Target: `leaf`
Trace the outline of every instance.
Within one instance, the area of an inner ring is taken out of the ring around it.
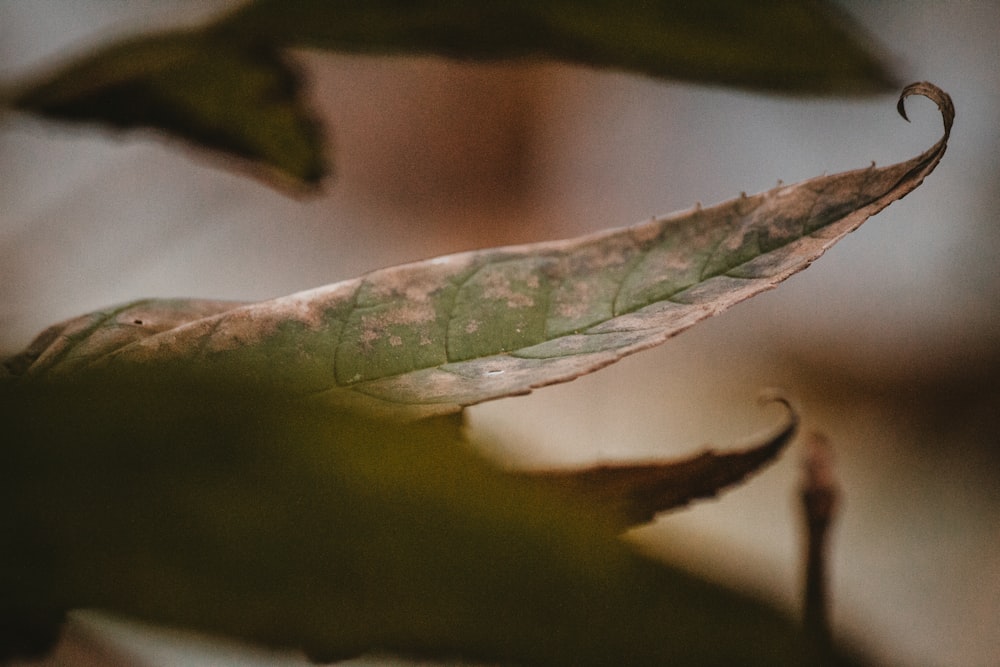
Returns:
[[[87,314],[50,327],[37,336],[24,351],[5,361],[4,367],[13,376],[21,375],[31,367],[58,364],[63,368],[82,366],[123,346],[160,332],[167,331],[194,320],[225,312],[241,304],[233,301],[169,299],[146,299],[130,303],[125,307]]]
[[[247,44],[214,39],[202,32],[174,32],[120,42],[76,61],[49,76],[7,94],[9,106],[59,120],[98,122],[119,129],[152,128],[196,146],[221,152],[240,159],[245,167],[274,184],[297,189],[315,187],[326,171],[318,125],[305,105],[297,73],[276,50],[263,43]]]
[[[194,629],[276,647],[302,648],[318,658],[343,657],[375,649],[413,656],[534,665],[764,665],[817,664],[796,625],[764,604],[634,553],[596,509],[579,512],[567,499],[492,467],[457,438],[451,425],[369,420],[343,411],[320,409],[242,388],[159,382],[137,374],[99,382],[78,380],[22,385],[0,384],[0,419],[6,438],[0,453],[0,530],[8,538],[0,555],[0,619],[22,619],[18,609],[32,610],[31,619],[57,618],[65,609],[96,608],[159,624]]]
[[[655,461],[625,464],[607,464],[575,470],[548,470],[517,473],[545,488],[565,494],[572,500],[584,500],[603,515],[610,515],[618,519],[623,529],[651,521],[659,513],[685,506],[694,500],[715,496],[725,488],[739,483],[774,459],[792,439],[798,427],[798,417],[786,400],[777,398],[789,411],[788,421],[778,431],[754,446],[738,451],[718,453],[710,449],[690,458],[672,462]]]
[[[361,53],[429,54],[478,59],[544,57],[595,66],[636,71],[653,76],[782,92],[859,94],[893,90],[898,84],[859,29],[829,3],[819,1],[751,3],[734,0],[623,2],[616,0],[524,0],[507,2],[435,0],[402,3],[397,0],[370,0],[364,3],[322,0],[259,0],[240,9],[217,27],[225,34],[269,40],[291,45]]]
[[[112,310],[92,316],[103,323],[74,335],[60,354],[43,353],[15,376],[26,380],[78,373],[112,372],[141,365],[150,376],[170,375],[230,378],[331,404],[353,405],[417,417],[458,411],[461,407],[576,378],[655,345],[802,270],[869,217],[916,188],[937,165],[945,150],[955,111],[948,95],[929,83],[906,87],[901,98],[920,93],[936,101],[943,115],[945,136],[926,152],[906,162],[820,177],[706,208],[701,207],[639,225],[569,240],[464,253],[376,271],[363,277],[198,318],[169,330],[128,331],[116,346],[112,340],[124,317]],[[142,306],[156,316],[157,301]],[[170,319],[178,301],[164,305]]]
[[[867,94],[892,89],[897,84],[856,26],[823,1],[750,4],[733,0],[705,0],[696,6],[686,2],[623,3],[610,0],[499,3],[449,0],[341,2],[321,0],[254,1],[198,31],[175,31],[121,41],[76,60],[51,74],[0,93],[0,104],[63,121],[100,123],[118,129],[150,128],[193,145],[240,159],[238,164],[274,185],[299,190],[313,190],[328,172],[317,122],[307,108],[296,72],[281,55],[282,48],[303,46],[362,53],[436,54],[475,59],[542,57],[686,80],[796,93]]]

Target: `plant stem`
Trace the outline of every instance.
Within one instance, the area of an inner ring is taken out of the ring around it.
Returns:
[[[835,515],[839,498],[839,490],[834,478],[831,451],[827,438],[817,433],[811,433],[807,439],[804,460],[804,478],[801,490],[801,496],[805,513],[807,543],[803,615],[804,631],[820,645],[827,646],[831,643],[827,586],[827,533]]]

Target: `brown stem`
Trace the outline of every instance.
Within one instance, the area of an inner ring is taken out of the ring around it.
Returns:
[[[835,516],[839,492],[833,473],[831,450],[825,436],[812,432],[807,440],[804,461],[805,474],[801,490],[801,494],[805,515],[807,542],[803,616],[804,629],[811,638],[822,645],[829,645],[831,641],[829,618],[829,603],[827,589],[827,540],[828,530]]]

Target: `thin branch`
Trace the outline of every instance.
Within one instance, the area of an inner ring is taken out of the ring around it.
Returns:
[[[803,610],[803,622],[806,633],[820,645],[829,646],[831,642],[831,633],[829,619],[829,601],[827,589],[827,540],[828,530],[835,517],[839,498],[839,490],[834,476],[831,451],[827,438],[817,433],[811,433],[807,439],[804,460],[804,477],[801,491],[807,536],[806,562]]]

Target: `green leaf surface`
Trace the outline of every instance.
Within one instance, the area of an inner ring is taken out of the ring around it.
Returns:
[[[154,381],[137,374],[126,378],[0,386],[0,419],[6,439],[0,451],[0,529],[6,537],[0,556],[0,622],[55,619],[66,609],[97,608],[164,625],[196,629],[272,646],[300,648],[319,658],[343,657],[375,649],[419,657],[450,658],[527,665],[767,665],[816,664],[795,624],[759,602],[637,554],[617,538],[614,518],[497,469],[477,456],[458,436],[452,421],[403,424],[308,406],[275,395],[228,388]]]
[[[121,42],[88,55],[39,80],[6,94],[12,107],[54,119],[100,123],[117,129],[152,128],[192,145],[239,158],[240,164],[270,182],[291,188],[314,188],[326,171],[318,125],[304,103],[298,74],[278,51],[264,43],[240,44],[213,38],[202,32],[175,32]]]
[[[924,82],[907,88],[902,95],[925,94],[938,103],[944,118],[945,136],[925,153],[902,163],[829,175],[723,203],[577,239],[463,253],[376,271],[363,277],[272,300],[237,307],[168,328],[156,323],[160,315],[175,324],[190,305],[182,301],[145,301],[77,319],[44,334],[59,350],[50,352],[42,341],[29,348],[33,360],[20,356],[6,363],[14,376],[24,380],[143,367],[150,374],[226,378],[338,405],[360,405],[419,417],[456,411],[466,406],[574,378],[662,342],[694,324],[775,285],[806,266],[868,218],[917,187],[943,156],[954,113],[949,96]]]
[[[519,0],[498,3],[485,0],[420,0],[416,1],[376,0],[361,2],[318,0],[259,0],[246,6],[218,26],[227,34],[277,41],[285,44],[350,52],[403,54],[424,53],[471,59],[546,58],[639,72],[653,76],[785,92],[856,94],[888,91],[896,87],[894,79],[860,30],[830,3],[814,0],[807,2],[784,0],[751,3],[735,0],[705,0],[695,3],[673,0],[647,2],[614,0]]]

